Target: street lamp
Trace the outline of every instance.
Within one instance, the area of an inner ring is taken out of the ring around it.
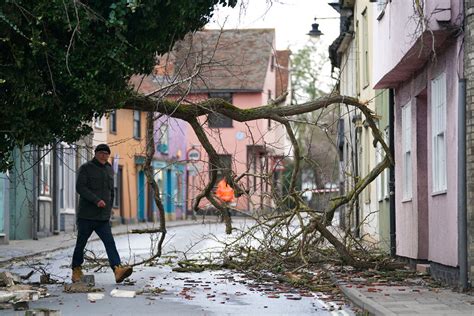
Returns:
[[[324,35],[319,28],[319,24],[317,23],[316,22],[317,19],[340,19],[340,17],[323,17],[321,18],[314,18],[314,22],[311,29],[307,35],[308,35],[313,38],[318,38],[322,35]]]
[[[315,23],[312,24],[312,28],[311,29],[307,35],[311,36],[309,37],[319,38],[319,37],[324,34],[319,30],[319,25],[320,24],[316,23],[316,18],[314,18]]]

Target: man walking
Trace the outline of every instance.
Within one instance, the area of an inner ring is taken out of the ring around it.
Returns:
[[[95,155],[92,160],[84,164],[79,168],[76,185],[76,191],[80,195],[79,204],[76,214],[77,222],[77,239],[72,261],[72,282],[79,282],[83,274],[81,266],[84,261],[84,249],[91,234],[94,230],[102,241],[105,247],[110,266],[114,272],[116,282],[119,283],[132,274],[133,270],[131,266],[122,266],[111,230],[110,222],[111,212],[114,196],[113,175],[113,171],[112,167],[108,161],[110,154],[110,149],[108,145],[104,144],[100,144],[95,149]]]

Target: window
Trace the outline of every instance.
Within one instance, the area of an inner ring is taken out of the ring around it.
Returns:
[[[102,118],[94,118],[94,124],[95,128],[100,129],[104,128],[103,127],[102,120]]]
[[[50,190],[51,186],[51,149],[48,147],[44,147],[40,151],[39,175],[39,182],[40,180],[39,187],[40,195],[45,196],[50,196],[51,194]]]
[[[208,116],[209,127],[212,128],[226,128],[233,127],[233,123],[232,119],[225,116],[219,113],[210,113]]]
[[[219,155],[219,158],[224,168],[229,169],[227,170],[232,170],[232,155],[226,154],[222,154],[224,155]],[[209,170],[210,172],[210,176],[211,178],[211,173],[213,170],[217,170],[217,179],[216,183],[221,180],[224,176],[224,170],[213,165],[211,169]]]
[[[443,73],[431,81],[431,126],[432,148],[432,164],[433,186],[433,192],[443,191],[447,189],[446,164],[446,83],[446,77],[445,73]]]
[[[118,172],[114,173],[114,195],[113,208],[117,208],[120,209],[121,196],[121,192],[122,180],[121,182],[122,176],[122,168],[123,167],[119,166],[117,171]]]
[[[208,123],[210,128],[228,128],[233,127],[233,123],[232,119],[225,116],[219,113],[213,112],[208,115]],[[232,103],[232,94],[230,93],[209,93],[209,98],[219,98],[229,103]]]
[[[58,153],[59,161],[59,174],[58,179],[59,193],[59,206],[62,211],[74,212],[75,206],[75,198],[76,162],[76,149],[68,144],[63,143],[60,148]]]
[[[115,109],[114,111],[110,112],[109,119],[109,132],[115,134],[117,131],[117,113]]]
[[[369,84],[369,47],[368,38],[369,40],[368,33],[368,20],[367,16],[368,12],[367,7],[362,13],[362,64],[363,86],[364,88],[368,86]]]
[[[389,172],[390,168],[385,168],[382,173],[378,176],[376,180],[377,192],[377,196],[378,202],[389,198]],[[376,164],[381,163],[384,158],[385,158],[386,154],[380,142],[378,142],[376,149]],[[388,144],[389,140],[389,127],[387,126],[384,131],[383,137],[386,144]]]
[[[166,122],[162,122],[159,128],[159,136],[157,149],[160,153],[164,154],[168,154],[169,138],[168,130],[169,128],[168,124]]]
[[[135,110],[133,112],[133,137],[136,139],[140,139],[141,135],[141,112],[136,110]]]
[[[80,166],[85,163],[89,160],[89,156],[87,148],[83,145],[81,146],[79,146],[78,153],[79,158],[78,156],[79,166]]]
[[[403,177],[402,181],[403,189],[403,199],[407,200],[412,198],[412,165],[411,146],[412,148],[411,139],[412,136],[411,133],[412,124],[411,119],[411,106],[409,102],[402,109],[402,141],[403,163]]]

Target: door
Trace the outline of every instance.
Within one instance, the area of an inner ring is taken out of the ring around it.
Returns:
[[[172,170],[167,168],[166,173],[166,198],[165,209],[166,213],[171,214],[174,212],[173,205],[173,191],[172,174]]]
[[[145,175],[144,173],[141,169],[138,174],[138,221],[141,222],[145,221],[145,197],[146,193],[145,188]]]
[[[416,181],[417,195],[418,229],[418,259],[428,259],[429,243],[429,227],[428,204],[428,164],[426,163],[428,160],[428,151],[427,144],[429,140],[427,130],[428,113],[427,108],[427,92],[425,88],[416,99],[416,155],[417,177]]]

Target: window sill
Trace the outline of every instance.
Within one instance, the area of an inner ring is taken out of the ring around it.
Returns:
[[[118,133],[115,131],[109,131],[109,135],[110,134],[116,135]]]
[[[412,197],[408,198],[403,198],[401,202],[404,203],[412,202]]]
[[[66,214],[75,215],[75,210],[73,209],[67,208],[69,209],[64,209],[60,210],[60,214]]]
[[[39,196],[38,199],[39,201],[43,201],[52,202],[52,198],[48,196]]]
[[[447,189],[443,189],[445,190],[435,191],[437,192],[432,192],[431,196],[435,196],[448,194],[447,193]]]

